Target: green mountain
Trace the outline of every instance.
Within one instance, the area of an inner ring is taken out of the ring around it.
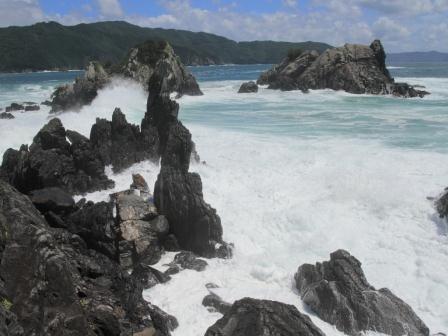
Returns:
[[[266,41],[238,42],[216,35],[202,32],[198,33],[180,30],[153,28],[144,28],[121,21],[115,21],[65,26],[55,22],[39,23],[29,26],[0,28],[0,72],[12,72],[59,69],[76,69],[83,68],[91,60],[98,60],[104,63],[120,61],[126,54],[130,48],[147,40],[165,40],[169,42],[180,57],[184,64],[190,65],[205,64],[221,64],[232,63],[236,64],[277,63],[287,54],[288,50],[298,48],[322,51],[332,46],[323,43],[313,42],[305,42],[297,43]]]

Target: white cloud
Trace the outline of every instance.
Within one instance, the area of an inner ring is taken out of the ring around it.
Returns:
[[[34,23],[38,21],[42,21],[45,16],[39,5],[38,0],[0,0],[0,26],[19,25],[25,25]]]
[[[403,15],[418,15],[431,13],[448,9],[448,0],[408,0],[404,1],[400,0],[354,0],[361,5],[384,13],[384,14]]]
[[[107,18],[114,17],[119,17],[123,15],[123,11],[121,6],[119,0],[97,0],[97,1],[101,15]]]
[[[405,27],[399,24],[393,20],[387,17],[380,17],[374,22],[373,26],[373,30],[377,37],[387,42],[398,42],[402,40],[407,39],[410,35],[410,31]]]

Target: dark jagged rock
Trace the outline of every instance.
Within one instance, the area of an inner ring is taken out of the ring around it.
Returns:
[[[153,81],[153,77],[163,78],[163,86],[164,92],[168,94],[176,92],[178,97],[185,95],[203,95],[194,77],[182,64],[172,48],[167,42],[160,42],[148,41],[131,49],[125,59],[119,64],[114,65],[108,68],[107,72],[99,62],[90,62],[86,69],[84,77],[77,77],[74,83],[58,87],[53,93],[51,97],[51,112],[62,112],[68,110],[78,110],[82,107],[91,103],[98,96],[98,91],[111,82],[113,76],[123,76],[134,80],[140,83],[147,91],[150,82]]]
[[[177,239],[175,235],[173,234],[168,234],[163,241],[163,246],[166,251],[175,252],[179,251],[180,249],[180,247]]]
[[[261,74],[257,82],[260,85],[269,85],[269,89],[280,89],[284,91],[294,90],[298,89],[295,79],[299,78],[303,73],[320,55],[315,51],[305,51],[298,55],[295,59],[285,58],[280,64],[275,66],[271,69]]]
[[[90,104],[96,97],[98,90],[104,87],[110,80],[107,74],[100,63],[96,62],[90,62],[87,67],[84,76],[77,78],[73,84],[68,84],[57,88],[52,95],[51,112],[54,113],[69,110],[79,110],[82,106]]]
[[[142,293],[143,286],[139,278],[129,274],[114,260],[96,250],[89,249],[86,241],[78,235],[61,228],[50,228],[28,197],[19,193],[8,184],[0,180],[0,296],[5,299],[1,304],[9,309],[8,323],[9,335],[47,335],[51,336],[68,335],[76,336],[113,335],[149,335],[168,335],[166,328],[174,327],[175,323],[166,313],[149,305],[143,300]],[[85,234],[89,229],[87,222],[92,219],[87,212],[79,222],[86,221],[82,232],[76,223],[79,232],[87,239],[89,235]],[[104,234],[91,232],[92,241]],[[0,306],[0,322],[2,317]],[[13,316],[17,316],[17,324]],[[98,213],[98,219],[103,217]]]
[[[0,119],[13,119],[15,118],[14,115],[13,115],[10,113],[6,112],[2,112],[1,114],[0,112]]]
[[[0,335],[5,336],[23,336],[24,332],[23,328],[18,324],[17,317],[14,313],[10,311],[11,307],[10,301],[6,297],[1,297],[0,308]]]
[[[258,85],[253,81],[248,81],[250,82],[246,82],[241,85],[238,91],[238,93],[254,93],[258,92]]]
[[[262,74],[258,80],[258,84],[269,85],[270,89],[293,90],[299,89],[305,92],[310,89],[325,89],[342,90],[356,94],[390,94],[401,97],[422,97],[429,92],[418,90],[411,85],[400,83],[395,83],[388,71],[385,64],[386,55],[380,40],[375,40],[370,46],[353,44],[346,44],[342,47],[325,50],[320,56],[314,51],[304,52],[294,59],[287,58],[280,64]]]
[[[90,137],[92,145],[98,152],[103,164],[107,165],[112,164],[113,170],[117,172],[129,167],[135,163],[147,160],[157,161],[159,157],[158,154],[158,137],[155,129],[145,128],[141,132],[139,126],[128,123],[125,116],[118,107],[113,111],[112,122],[102,119],[97,119],[91,130]]]
[[[204,270],[208,264],[205,260],[199,259],[197,257],[194,253],[188,251],[184,251],[175,255],[175,257],[173,261],[174,264],[176,264],[180,265],[183,269],[187,269],[194,270],[200,272]]]
[[[226,250],[225,255],[229,256],[231,251],[227,251],[227,247],[222,238],[222,228],[220,219],[215,210],[204,201],[202,191],[202,183],[200,177],[197,173],[188,173],[175,168],[167,167],[162,167],[161,171],[156,182],[154,194],[156,206],[160,213],[166,216],[170,224],[170,230],[176,237],[181,248],[187,250],[192,251],[197,254],[204,257],[214,257],[220,254],[220,250]]]
[[[96,203],[89,202],[85,206],[69,215],[65,221],[67,229],[72,233],[78,235],[83,238],[88,248],[99,252],[118,262],[118,253],[116,245],[118,240],[118,229],[113,216],[113,209],[114,205],[112,203],[102,202]]]
[[[293,306],[278,302],[273,301],[245,298],[235,302],[227,313],[205,332],[205,336],[257,336],[261,335],[266,336],[324,336],[323,332],[315,326],[309,317],[301,313]]]
[[[155,269],[147,265],[140,264],[139,264],[133,268],[132,274],[134,278],[138,279],[141,283],[144,289],[153,288],[155,285],[168,282],[171,278],[170,276]]]
[[[377,290],[369,284],[364,274],[359,261],[344,250],[339,250],[330,254],[330,260],[315,265],[307,264],[300,266],[295,276],[297,288],[303,300],[322,320],[335,325],[337,329],[351,335],[358,335],[362,332],[370,330],[394,336],[400,336],[405,334],[411,336],[429,336],[429,330],[426,326],[414,312],[412,308],[386,288]]]
[[[77,193],[84,193],[113,187],[114,182],[108,179],[104,172],[104,165],[98,160],[88,139],[72,131],[66,131],[59,119],[54,118],[37,133],[30,148],[24,145],[18,150],[8,149],[3,156],[2,173],[10,183],[22,192],[27,193],[33,190],[51,187],[58,187],[72,194]],[[71,144],[67,141],[67,137],[71,140]]]
[[[55,187],[51,187],[42,189],[34,190],[29,195],[31,200],[38,210],[42,212],[46,212],[51,211],[55,213],[70,212],[74,210],[75,203],[73,198],[70,194],[63,190],[59,188]]]
[[[188,172],[192,151],[194,146],[189,132],[177,118],[180,105],[170,99],[168,95],[163,94],[163,79],[154,80],[149,89],[150,93],[148,98],[147,111],[141,127],[154,127],[158,132],[160,142],[159,151],[161,158],[161,169],[154,190],[154,200],[159,213],[165,215],[170,224],[170,232],[175,235],[180,247],[204,257],[230,257],[230,248],[224,242],[222,238],[222,228],[220,219],[215,210],[203,200],[202,183],[199,174]]]
[[[33,105],[26,105],[24,111],[25,109],[25,112],[33,111],[37,111],[40,110],[40,106],[35,104],[31,104]]]
[[[221,297],[214,293],[209,294],[203,298],[202,305],[209,308],[213,311],[216,311],[224,315],[225,314],[230,310],[232,305],[222,300]]]
[[[448,215],[448,187],[441,196],[435,201],[436,209],[441,219],[442,218],[446,218]]]
[[[160,336],[170,336],[171,334],[170,332],[176,329],[179,325],[177,319],[173,316],[165,312],[158,307],[154,305],[150,305],[150,313],[151,319],[155,327],[161,332]]]
[[[26,109],[25,108],[23,104],[13,103],[11,105],[5,108],[5,112],[11,112],[18,111]]]
[[[165,41],[156,42],[152,41],[148,41],[131,49],[126,58],[119,67],[115,67],[114,72],[133,79],[142,84],[145,89],[149,90],[149,83],[154,80],[153,77],[163,78],[163,93],[171,93],[176,92],[179,97],[183,95],[203,95],[194,77],[183,65],[180,60],[175,54],[171,46]]]

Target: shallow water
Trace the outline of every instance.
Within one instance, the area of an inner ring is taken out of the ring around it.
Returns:
[[[446,148],[448,131],[448,75],[443,75],[448,66],[406,64],[390,70],[397,79],[423,85],[433,94],[423,99],[405,99],[349,94],[324,90],[303,94],[299,92],[281,92],[262,89],[256,94],[235,94],[242,80],[255,79],[266,66],[222,66],[192,68],[205,94],[201,97],[185,97],[179,100],[181,106],[180,117],[191,131],[205,165],[192,165],[191,170],[201,173],[206,200],[216,208],[222,220],[225,240],[235,243],[235,257],[230,260],[210,260],[206,272],[183,271],[166,284],[157,286],[145,292],[147,299],[179,318],[180,326],[173,335],[200,336],[221,314],[208,312],[200,303],[207,292],[204,285],[213,281],[222,287],[216,292],[229,302],[245,296],[272,299],[294,304],[302,311],[306,311],[293,287],[293,275],[299,265],[328,259],[330,253],[339,248],[347,249],[361,261],[368,279],[376,288],[387,287],[412,306],[433,332],[448,332],[448,226],[437,217],[428,196],[437,196],[448,184],[448,153]],[[139,123],[144,113],[147,95],[134,83],[117,82],[101,92],[92,105],[77,113],[65,113],[59,116],[66,127],[88,134],[96,117],[110,118],[114,107],[121,107],[129,121]],[[53,86],[71,78],[61,78],[59,74],[45,74],[45,78],[4,83],[4,75],[0,75],[0,107],[15,101],[46,100]],[[7,148],[30,142],[37,131],[48,119],[48,108],[38,112],[15,113],[16,119],[10,121],[0,120],[0,154]],[[140,163],[118,175],[109,174],[117,183],[116,190],[129,187],[131,172],[141,172],[152,186],[159,168],[149,163]],[[337,331],[311,314],[313,320],[329,335],[339,335]],[[105,199],[110,191],[101,191],[88,196],[95,200]],[[157,267],[173,257],[169,253]]]

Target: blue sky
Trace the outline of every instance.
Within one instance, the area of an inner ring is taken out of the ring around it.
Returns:
[[[41,21],[53,20],[69,25],[85,22],[112,20],[124,20],[141,26],[171,28],[210,32],[238,40],[266,40],[303,41],[310,40],[326,42],[333,45],[340,45],[346,42],[355,43],[369,43],[375,38],[380,38],[388,51],[402,51],[431,50],[448,51],[448,0],[238,0],[63,0],[0,0],[0,26],[26,25]]]

